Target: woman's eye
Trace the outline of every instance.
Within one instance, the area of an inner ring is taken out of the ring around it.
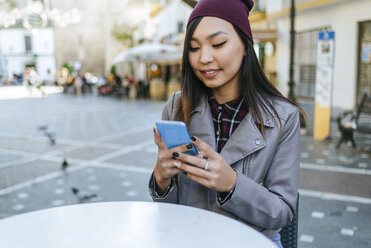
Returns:
[[[196,51],[200,48],[196,47],[189,47],[189,50],[192,52]]]
[[[224,41],[224,42],[217,44],[213,45],[214,48],[217,48],[222,46],[228,41]]]

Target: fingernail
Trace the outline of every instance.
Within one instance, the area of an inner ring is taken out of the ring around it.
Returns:
[[[179,153],[177,152],[173,152],[172,154],[173,158],[178,158],[179,157]]]
[[[196,137],[192,136],[191,139],[192,141],[196,141]]]
[[[189,144],[185,147],[188,149],[192,149],[192,145],[190,144]]]

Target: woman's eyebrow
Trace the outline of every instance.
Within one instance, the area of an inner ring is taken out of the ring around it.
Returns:
[[[211,34],[205,38],[207,39],[205,40],[208,40],[214,38],[214,37],[219,35],[222,34],[227,34],[227,33],[223,31],[219,31],[217,32],[216,32],[212,34]],[[192,36],[191,40],[196,41],[198,41],[198,39],[193,37]]]

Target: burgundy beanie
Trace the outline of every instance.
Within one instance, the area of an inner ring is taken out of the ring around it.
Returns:
[[[238,27],[241,31],[245,33],[250,40],[253,41],[253,39],[250,24],[248,17],[249,16],[249,12],[252,8],[254,4],[253,0],[199,0],[197,4],[193,10],[188,20],[187,26],[194,19],[198,17],[208,16],[217,17],[225,20],[233,24]]]

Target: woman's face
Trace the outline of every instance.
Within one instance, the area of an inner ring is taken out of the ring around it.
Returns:
[[[239,91],[238,80],[239,75],[238,74],[243,59],[245,47],[232,24],[222,19],[215,17],[203,17],[203,18],[195,30],[189,45],[189,58],[190,64],[195,74],[208,88],[212,89],[214,93],[231,94]]]

